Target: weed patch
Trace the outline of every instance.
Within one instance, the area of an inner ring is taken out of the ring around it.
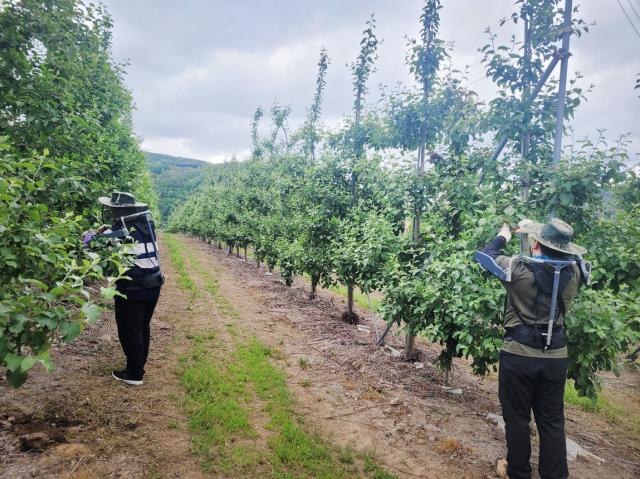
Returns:
[[[197,289],[186,268],[184,257],[185,249],[183,244],[177,240],[173,235],[165,233],[163,236],[164,242],[166,244],[170,259],[177,273],[177,283],[182,289],[190,293],[192,298],[198,295]]]
[[[573,381],[567,381],[565,388],[564,397],[565,402],[581,408],[583,410],[601,415],[613,424],[621,424],[633,432],[640,435],[640,417],[636,415],[632,415],[620,405],[615,403],[606,397],[604,392],[599,393],[595,401],[587,397],[579,396],[574,386]]]
[[[185,250],[185,253],[190,265],[201,277],[204,285],[204,289],[210,294],[221,313],[226,316],[234,318],[239,316],[238,312],[234,309],[227,299],[220,294],[218,280],[213,276],[211,272],[203,267],[201,263],[198,262],[190,251]]]

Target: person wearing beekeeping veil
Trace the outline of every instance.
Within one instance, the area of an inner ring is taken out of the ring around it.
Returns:
[[[112,223],[110,227],[105,225],[98,229],[96,238],[101,237],[117,239],[130,246],[132,250],[129,267],[125,274],[128,279],[121,279],[116,282],[117,291],[123,295],[115,297],[115,316],[119,339],[126,358],[126,368],[112,371],[112,378],[130,385],[138,386],[143,384],[144,368],[148,358],[150,339],[150,322],[159,298],[164,278],[160,267],[154,223],[150,219],[147,204],[136,201],[133,194],[125,192],[114,192],[111,197],[100,197],[98,201],[110,211]]]

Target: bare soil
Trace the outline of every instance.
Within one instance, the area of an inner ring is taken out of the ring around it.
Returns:
[[[381,331],[385,324],[364,310],[357,311],[367,329],[341,322],[345,300],[330,291],[319,291],[316,300],[308,300],[309,285],[298,279],[288,288],[277,275],[193,238],[180,237],[204,269],[211,271],[220,283],[220,293],[238,314],[224,316],[205,295],[195,300],[179,288],[169,261],[164,261],[167,277],[152,325],[152,343],[145,384],[137,389],[116,383],[110,376],[111,370],[121,365],[122,356],[111,312],[106,312],[100,322],[87,329],[73,344],[57,344],[52,353],[57,370],[50,375],[36,367],[25,387],[15,391],[0,379],[0,477],[202,477],[197,457],[191,453],[187,423],[180,406],[183,394],[176,371],[179,356],[189,345],[186,335],[204,333],[214,327],[217,338],[232,350],[232,328],[252,334],[273,349],[276,363],[286,372],[289,386],[306,423],[332,442],[371,454],[389,471],[402,478],[493,478],[493,459],[505,454],[504,436],[486,417],[487,413],[500,413],[495,375],[482,379],[472,375],[466,361],[456,360],[454,382],[461,395],[443,389],[445,379],[433,362],[440,349],[417,338],[420,362],[404,363],[393,351],[375,346],[375,326]],[[572,478],[640,478],[640,446],[637,436],[622,425],[611,424],[601,416],[567,407],[567,435],[605,461],[604,465],[580,459],[569,465]],[[630,370],[620,379],[608,378],[629,401],[638,401],[638,374]],[[403,338],[390,333],[385,343],[402,353]]]
[[[186,420],[179,406],[181,391],[176,372],[176,357],[187,342],[180,328],[188,305],[183,293],[177,286],[171,265],[167,262],[163,265],[168,274],[152,323],[152,339],[144,386],[130,387],[111,379],[111,371],[123,367],[124,358],[119,344],[112,310],[105,312],[98,323],[87,328],[75,342],[68,344],[56,344],[51,352],[56,368],[53,373],[47,373],[39,366],[34,368],[27,383],[18,390],[12,389],[4,380],[0,380],[0,476],[8,478],[52,477],[75,478],[112,477],[117,478],[166,477],[203,477],[196,459],[190,452]]]

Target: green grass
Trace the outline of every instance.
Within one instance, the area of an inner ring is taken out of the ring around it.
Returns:
[[[615,424],[619,424],[623,425],[635,433],[640,434],[640,417],[632,415],[621,406],[608,399],[602,390],[594,403],[590,398],[579,396],[574,386],[573,381],[567,381],[565,388],[564,397],[565,402],[581,408],[583,410],[601,415],[609,421]]]
[[[197,261],[191,251],[184,249],[184,253],[190,265],[201,277],[203,281],[204,288],[211,296],[222,314],[231,317],[239,317],[238,313],[224,296],[219,292],[219,283],[218,281],[209,270],[205,269],[202,264]]]
[[[177,281],[179,286],[193,297],[197,296],[198,292],[194,283],[187,271],[187,267],[184,259],[185,249],[183,244],[172,235],[165,233],[163,239],[168,251],[170,259],[177,273]]]
[[[387,472],[378,465],[375,460],[371,455],[367,455],[365,458],[364,470],[371,474],[372,479],[393,479],[395,476]]]
[[[187,392],[185,407],[189,416],[189,428],[192,434],[195,452],[201,457],[204,470],[208,472],[239,473],[259,472],[273,478],[349,478],[353,477],[392,478],[369,455],[357,461],[352,451],[330,445],[317,434],[308,432],[301,417],[294,411],[294,401],[287,387],[285,373],[270,362],[272,351],[253,337],[240,345],[229,357],[216,354],[217,343],[206,336],[194,336],[192,340],[192,352],[181,360],[181,381]],[[266,427],[272,433],[265,443],[260,443],[257,432],[251,422],[251,416],[257,412],[268,415]]]
[[[224,351],[214,331],[185,335],[191,342],[189,352],[178,356],[178,368],[180,380],[186,392],[183,405],[188,417],[188,426],[192,439],[193,450],[201,459],[203,469],[207,472],[246,477],[252,475],[283,479],[304,478],[343,479],[359,477],[385,479],[394,477],[383,470],[371,456],[356,455],[350,449],[337,447],[327,442],[305,424],[303,419],[295,410],[295,402],[287,386],[285,373],[272,363],[280,353],[267,347],[256,339],[245,334],[234,335],[234,348],[231,353]],[[209,285],[205,287],[217,305],[224,298],[220,295],[218,283],[212,275],[195,262],[179,239],[167,235],[166,243],[179,278],[183,278],[185,291],[191,291],[186,264],[196,270]],[[257,417],[261,418],[262,427],[254,424]],[[308,363],[301,357],[300,366]]]
[[[176,419],[169,419],[169,421],[167,423],[167,428],[170,429],[177,429],[178,427],[178,423]]]
[[[228,438],[256,438],[256,433],[249,419],[249,411],[244,405],[250,397],[245,385],[232,370],[212,360],[207,341],[213,341],[200,336],[193,339],[193,350],[181,366],[180,379],[187,393],[184,405],[189,417],[188,425],[192,435],[192,442],[195,451],[201,458],[204,471],[212,471],[217,464],[225,473],[246,464],[245,457],[230,448],[227,442]]]
[[[374,312],[378,311],[381,303],[380,299],[371,296],[371,308],[369,307],[369,303],[365,294],[357,287],[354,291],[354,301],[360,308]],[[328,289],[346,298],[347,296],[347,287],[340,284],[332,286],[331,285]]]

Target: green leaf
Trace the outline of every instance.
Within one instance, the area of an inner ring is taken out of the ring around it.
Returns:
[[[90,303],[88,302],[83,305],[82,310],[86,317],[89,322],[94,322],[98,320],[100,315],[100,308],[94,303]]]
[[[22,362],[22,357],[13,353],[9,353],[4,356],[4,361],[9,371],[16,371],[20,368],[21,360]]]
[[[104,288],[106,287],[101,287],[100,290],[101,296],[106,299],[109,300],[113,299],[118,293],[117,289],[114,287],[110,287]]]
[[[6,378],[8,383],[13,387],[17,389],[27,380],[28,374],[27,372],[17,371],[13,371],[8,369],[6,372]]]
[[[32,368],[38,361],[35,357],[31,356],[28,356],[23,358],[20,364],[20,371],[25,372]]]
[[[13,316],[13,320],[9,327],[9,331],[13,333],[18,333],[22,332],[25,328],[25,324],[29,318],[23,314],[17,314]]]
[[[42,364],[47,372],[52,372],[54,368],[53,362],[51,361],[48,346],[47,349],[42,350],[37,356],[38,361]]]
[[[62,321],[60,327],[60,331],[63,337],[63,340],[68,343],[72,341],[81,333],[82,329],[81,325],[79,321]]]

